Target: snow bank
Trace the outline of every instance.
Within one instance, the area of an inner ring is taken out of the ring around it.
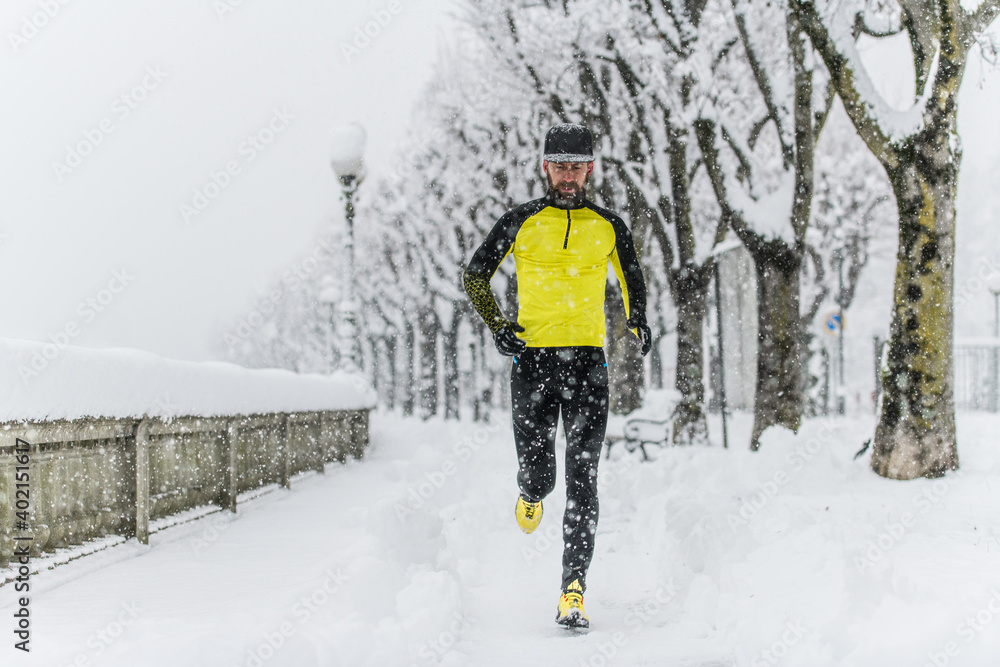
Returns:
[[[191,362],[166,359],[147,352],[128,349],[94,349],[0,338],[0,421],[74,419],[82,417],[207,416],[370,408],[375,402],[374,392],[361,377],[339,372],[332,375],[300,374],[274,369],[255,370],[220,362]]]
[[[656,665],[750,667],[994,666],[1000,651],[1000,495],[999,415],[965,413],[957,416],[962,473],[901,483],[877,477],[855,453],[874,428],[871,416],[805,421],[799,433],[767,431],[757,454],[747,450],[753,415],[737,413],[730,424],[730,450],[718,447],[718,424],[713,422],[713,446],[658,449],[649,463],[617,446],[600,463],[601,516],[586,596],[590,633],[569,633],[553,624],[561,574],[561,521],[566,499],[562,474],[536,533],[523,535],[514,522],[516,458],[507,416],[499,414],[493,424],[403,419],[377,412],[372,422],[372,445],[363,461],[335,467],[228,514],[156,534],[142,557],[110,562],[114,554],[92,556],[33,578],[33,655],[12,655],[12,665],[79,665],[81,656],[101,665],[288,667],[353,666],[460,667]],[[15,592],[0,587],[0,616],[11,619]],[[123,630],[117,624],[124,604],[138,609],[138,618]],[[652,403],[669,404],[669,393],[652,393]],[[106,567],[93,569],[87,558],[104,561]]]

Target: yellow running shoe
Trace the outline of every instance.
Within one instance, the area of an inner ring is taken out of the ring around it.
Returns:
[[[583,602],[583,591],[578,579],[574,580],[560,598],[556,620],[557,623],[570,628],[589,628],[589,618],[584,611]]]
[[[519,496],[515,509],[515,514],[518,525],[523,532],[530,534],[536,529],[540,522],[543,514],[542,505],[541,501],[535,502],[526,501],[523,496]]]

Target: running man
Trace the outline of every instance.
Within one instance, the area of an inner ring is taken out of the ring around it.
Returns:
[[[498,351],[513,358],[511,370],[512,421],[519,465],[518,482],[520,493],[515,509],[516,522],[525,533],[532,533],[542,519],[542,501],[554,488],[556,476],[555,436],[558,416],[561,411],[566,438],[566,508],[563,520],[564,547],[562,589],[556,622],[569,627],[589,627],[589,620],[583,608],[586,576],[593,554],[598,515],[597,470],[606,430],[609,401],[607,365],[603,349],[605,338],[605,292],[609,261],[619,279],[628,325],[639,338],[643,356],[651,349],[651,334],[645,318],[646,290],[630,231],[619,217],[586,199],[586,186],[593,169],[593,141],[590,131],[581,125],[562,124],[551,127],[545,138],[542,168],[549,184],[547,195],[516,207],[502,216],[473,256],[464,274],[464,286],[473,304],[493,334]],[[513,254],[517,277],[518,315],[515,321],[508,320],[499,308],[489,282],[506,255]]]

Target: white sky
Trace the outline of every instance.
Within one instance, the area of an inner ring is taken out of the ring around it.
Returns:
[[[300,0],[290,3],[244,0],[221,19],[214,6],[240,0],[175,0],[159,3],[94,0],[63,5],[34,36],[15,49],[10,40],[40,8],[39,0],[5,0],[0,9],[0,86],[7,93],[0,109],[0,312],[0,337],[45,340],[71,323],[79,326],[73,344],[97,347],[137,347],[175,358],[211,359],[221,337],[281,271],[309,251],[314,235],[343,221],[336,183],[328,164],[328,133],[340,123],[358,119],[368,128],[370,183],[387,168],[451,23],[450,0],[396,0],[399,11],[349,64],[340,50],[379,11],[386,12],[391,0]],[[971,62],[961,100],[961,127],[965,148],[960,203],[960,243],[959,282],[981,256],[1000,245],[997,227],[987,217],[996,202],[1000,127],[993,118],[1000,105],[1000,73]],[[185,224],[178,209],[233,159],[241,170],[201,214]],[[52,163],[65,161],[67,148],[94,134],[104,118],[114,130],[60,182]],[[251,162],[239,146],[248,136],[266,128],[277,108],[295,116]],[[958,316],[959,327],[980,335],[988,332],[993,300],[983,291]],[[78,305],[97,296],[121,268],[132,279],[98,314]],[[145,80],[149,88],[125,117],[120,97]],[[899,76],[886,66],[882,86],[907,94]],[[146,76],[149,68],[167,74],[160,83]]]
[[[284,3],[249,0],[176,0],[155,3],[96,0],[58,5],[58,13],[16,52],[9,35],[21,33],[25,19],[41,13],[39,0],[5,0],[0,7],[0,88],[7,92],[0,108],[0,313],[0,337],[42,340],[73,322],[80,326],[75,345],[138,347],[176,358],[209,359],[223,329],[231,326],[278,273],[307,251],[322,227],[342,224],[342,205],[328,159],[330,130],[343,122],[358,120],[367,126],[369,173],[385,169],[405,131],[414,101],[430,74],[450,17],[448,0],[300,0]],[[232,159],[242,170],[202,213],[185,225],[178,208]],[[52,166],[107,117],[113,131],[60,183]],[[247,136],[265,128],[277,107],[295,116],[252,161],[238,149]],[[134,278],[96,317],[77,307],[99,293],[122,267]],[[392,19],[349,64],[341,50],[371,18],[374,11]],[[168,75],[146,94],[126,118],[119,97],[142,83],[150,66]],[[237,7],[220,18],[214,6],[227,1]],[[385,13],[391,3],[398,13]]]

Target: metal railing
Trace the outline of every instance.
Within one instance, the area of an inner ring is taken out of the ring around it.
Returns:
[[[994,342],[988,339],[974,344],[961,344],[955,346],[954,364],[955,368],[955,383],[954,388],[956,409],[1000,412],[1000,341]]]
[[[964,339],[956,341],[954,348],[954,403],[957,410],[1000,412],[1000,339],[990,338]],[[875,336],[874,347],[874,364],[876,388],[876,399],[881,390],[880,381],[882,359],[887,341]]]

